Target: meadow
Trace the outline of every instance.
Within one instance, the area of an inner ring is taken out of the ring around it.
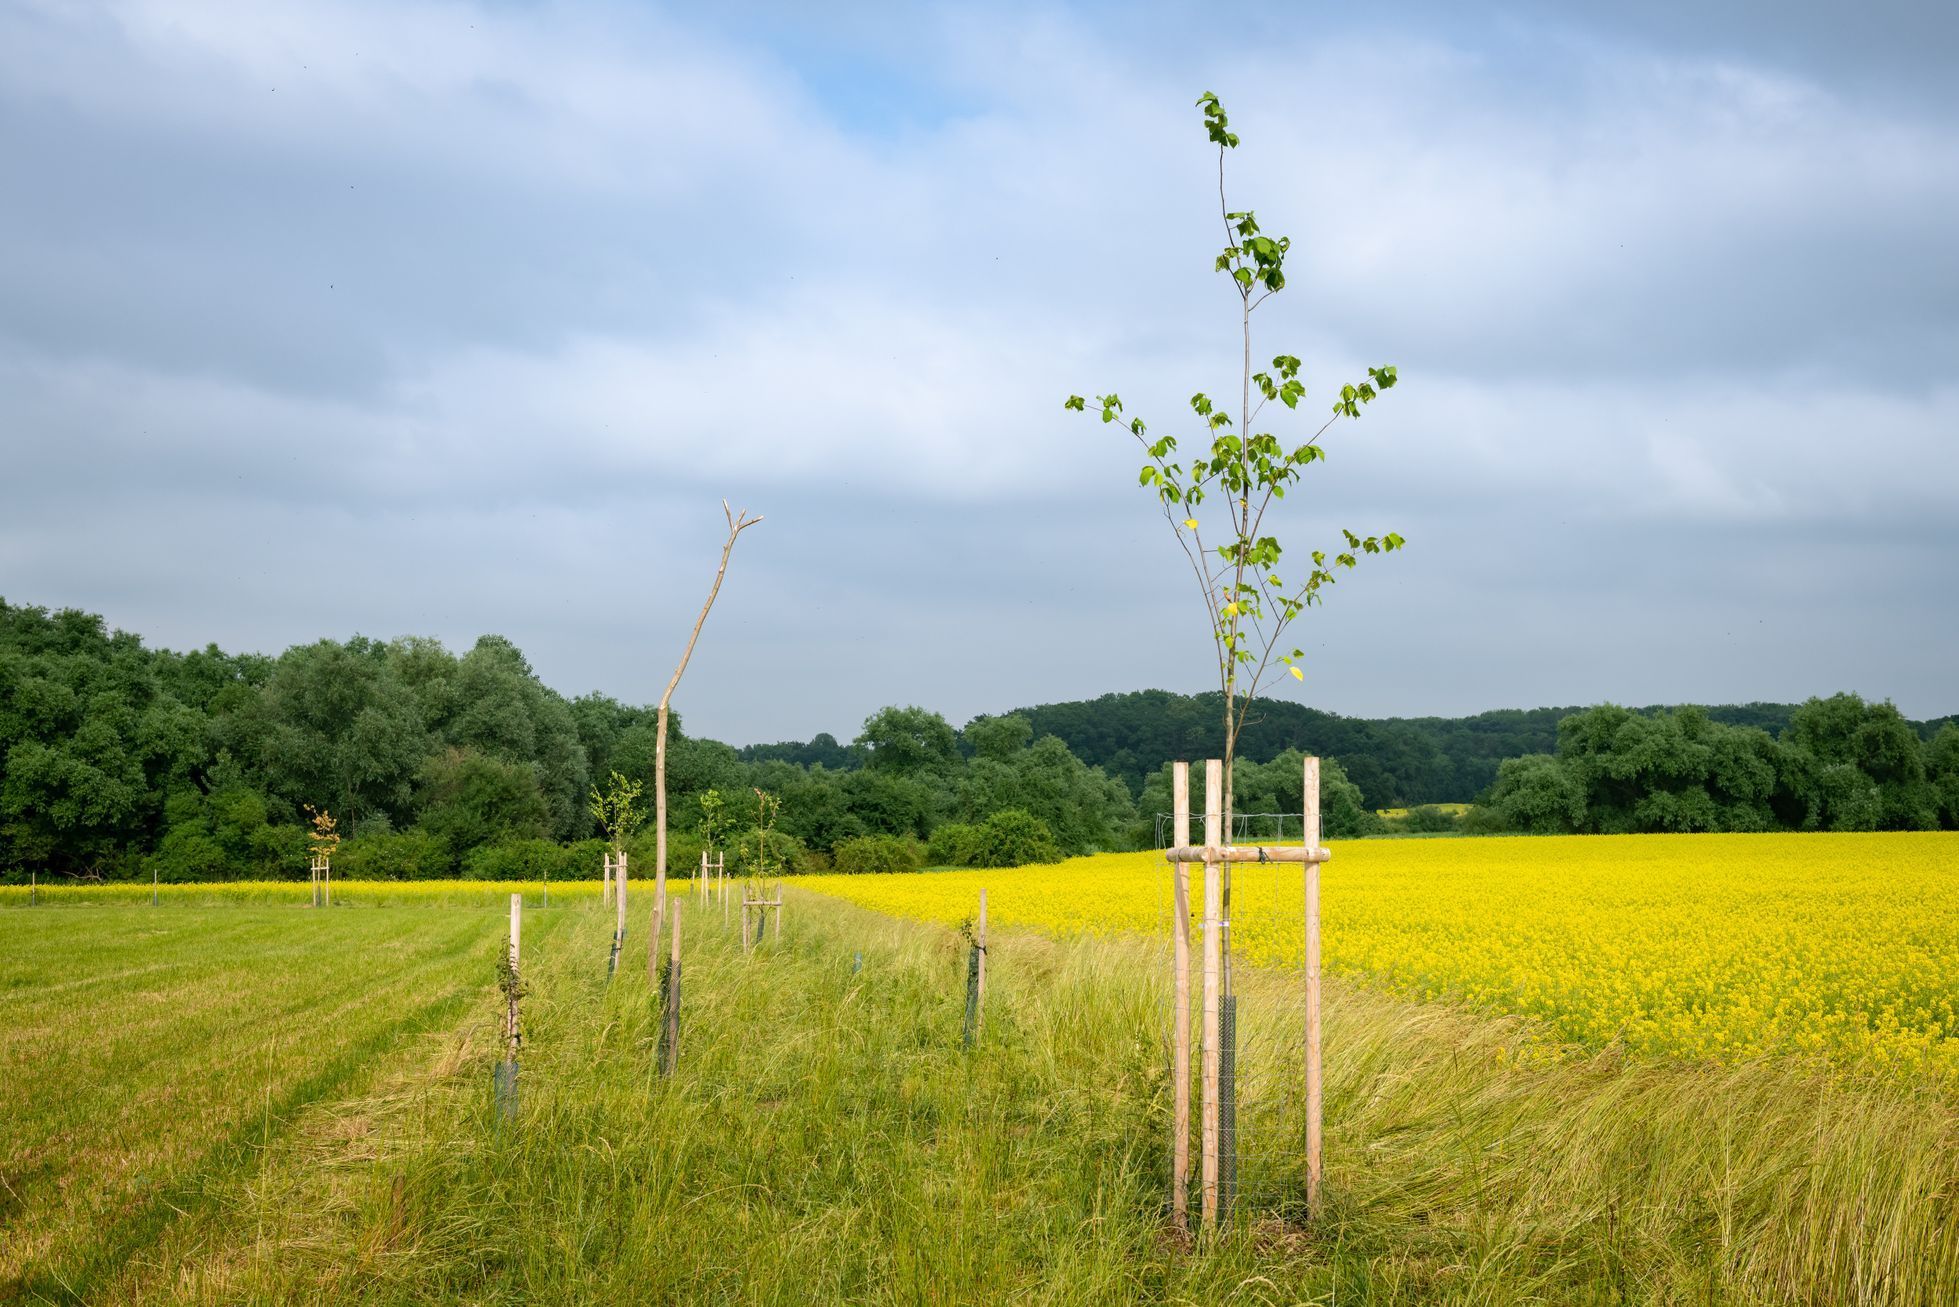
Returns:
[[[247,886],[166,889],[159,908],[68,888],[0,912],[0,1082],[10,1087],[0,1150],[0,1302],[558,1302],[1937,1303],[1959,1300],[1959,1108],[1936,1058],[1892,1057],[1866,1076],[1854,1041],[1818,1052],[1696,1051],[1563,1023],[1614,993],[1591,948],[1621,934],[1627,985],[1658,955],[1700,938],[1706,968],[1730,923],[1839,987],[1836,1012],[1865,994],[1929,1023],[1939,981],[1924,977],[1920,1009],[1887,967],[1949,946],[1950,842],[1882,836],[1796,838],[1802,869],[1749,870],[1746,841],[1388,841],[1338,846],[1327,884],[1327,1213],[1311,1228],[1280,1218],[1289,1171],[1222,1236],[1188,1243],[1165,1227],[1165,978],[1158,898],[1165,875],[1144,855],[1079,860],[1056,868],[790,882],[782,941],[744,957],[733,931],[683,894],[686,1002],[679,1073],[659,1076],[641,883],[624,966],[607,982],[608,914],[593,883],[526,889],[524,1048],[518,1118],[500,1123],[489,1090],[501,1008],[494,981],[510,885],[344,885],[325,912]],[[1251,1047],[1297,1037],[1286,919],[1297,880],[1241,876],[1240,939],[1266,963],[1242,969]],[[976,1048],[963,1046],[964,921],[987,885],[992,929],[986,1021]],[[1883,912],[1919,911],[1885,960],[1848,966],[1886,936]],[[1836,865],[1841,895],[1798,912],[1816,865]],[[1569,979],[1549,987],[1521,965],[1533,949]],[[1533,861],[1554,853],[1576,877],[1564,892]]]

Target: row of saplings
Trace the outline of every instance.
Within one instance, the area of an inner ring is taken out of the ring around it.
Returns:
[[[692,883],[692,895],[704,911],[718,902],[724,929],[738,901],[743,952],[750,953],[768,936],[780,942],[783,899],[769,847],[780,804],[773,796],[757,790],[759,849],[753,875],[730,878],[723,854],[704,846]],[[658,870],[648,928],[647,974],[662,1016],[655,1058],[662,1075],[671,1076],[678,1067],[682,1000],[682,921],[679,902],[670,900],[664,866]],[[603,905],[615,915],[607,965],[608,981],[616,975],[627,934],[630,862],[621,837],[637,824],[638,785],[616,775],[608,794],[592,793],[593,812],[613,842],[602,863]],[[494,1096],[499,1119],[513,1120],[517,1112],[519,1059],[522,1042],[521,1001],[525,993],[521,957],[522,893],[511,894],[508,942],[498,961],[498,986],[504,1004],[504,1058],[494,1067]],[[969,1048],[976,1040],[983,1013],[987,924],[985,890],[980,890],[977,926],[964,931],[969,946],[964,1039]]]

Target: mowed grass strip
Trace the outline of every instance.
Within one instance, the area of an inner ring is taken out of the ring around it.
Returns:
[[[655,1074],[656,1001],[646,979],[643,905],[618,980],[603,978],[609,919],[581,909],[527,955],[529,984],[519,1120],[502,1126],[490,1111],[495,1009],[489,1000],[440,1050],[363,1096],[315,1105],[164,1242],[131,1256],[108,1296],[122,1301],[729,1302],[1937,1303],[1959,1300],[1959,1127],[1947,1096],[1856,1084],[1787,1058],[1717,1066],[1636,1058],[1619,1049],[1543,1057],[1543,1030],[1336,980],[1327,987],[1329,1213],[1312,1229],[1268,1215],[1287,1208],[1284,1165],[1229,1235],[1189,1247],[1166,1233],[1162,951],[1146,941],[994,934],[986,1028],[977,1050],[962,1048],[964,945],[953,930],[888,918],[791,888],[783,942],[744,957],[733,935],[685,899],[687,959],[682,1067],[672,1081]],[[1288,980],[1246,971],[1247,1045],[1278,1048],[1295,1021]],[[1261,1146],[1297,1155],[1298,1140],[1268,1134]]]
[[[0,1028],[0,1080],[14,1087],[0,1161],[7,1218],[0,1236],[0,1293],[81,1300],[135,1248],[194,1205],[212,1177],[246,1167],[302,1106],[340,1091],[396,1040],[454,1017],[469,995],[489,992],[488,969],[502,930],[493,914],[437,911],[389,914],[251,908],[221,911],[111,908],[88,913],[0,912],[0,986],[8,1013]]]

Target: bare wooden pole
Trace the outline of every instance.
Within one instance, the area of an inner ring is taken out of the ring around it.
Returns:
[[[506,1027],[505,1033],[507,1060],[514,1063],[518,1057],[520,1042],[519,992],[517,980],[520,975],[520,946],[522,907],[521,893],[512,893],[510,902],[509,955],[511,982],[507,998]]]
[[[976,943],[978,952],[976,1010],[975,1024],[976,1030],[983,1027],[984,1001],[986,984],[987,962],[987,891],[982,887],[979,891],[979,905],[977,922]],[[778,907],[778,924],[781,911]]]
[[[1201,1217],[1204,1228],[1215,1228],[1218,1219],[1220,1119],[1222,958],[1222,862],[1204,863],[1203,969],[1201,1125]],[[1205,761],[1205,845],[1215,846],[1221,843],[1222,765],[1217,759]]]
[[[626,935],[627,921],[629,876],[626,853],[622,850],[618,855],[614,882],[615,886],[615,931],[622,946]],[[664,899],[663,886],[656,886],[656,899]]]
[[[647,973],[650,986],[658,986],[658,963],[659,947],[663,937],[662,922],[662,913],[663,905],[656,892],[654,903],[650,913],[649,931],[647,951]]]
[[[1320,1215],[1323,1164],[1320,894],[1320,862],[1310,860],[1304,864],[1305,1008],[1305,1061],[1307,1193],[1309,1218]],[[1306,848],[1318,849],[1321,837],[1320,759],[1311,756],[1304,760],[1303,836]]]
[[[1172,1220],[1179,1229],[1188,1228],[1191,1063],[1190,1058],[1190,945],[1189,864],[1180,860],[1173,862],[1173,948],[1174,970],[1172,1021],[1173,1094],[1172,1149]],[[1187,846],[1190,842],[1189,763],[1181,760],[1173,763],[1173,833],[1176,846]]]
[[[612,853],[608,850],[603,855],[602,890],[602,906],[608,908],[612,905]]]
[[[763,520],[760,516],[749,518],[745,510],[739,514],[731,510],[724,498],[723,506],[728,532],[709,594],[693,627],[682,655],[658,704],[655,769],[656,841],[656,892],[664,890],[667,866],[667,825],[666,752],[671,698],[685,671],[701,631],[718,594],[734,547],[741,532]]]
[[[677,1068],[680,1021],[682,964],[681,959],[681,904],[672,903],[671,924],[671,946],[664,1020],[664,1074],[671,1076]]]
[[[331,873],[330,855],[322,859],[323,902],[325,906],[330,907],[331,903]]]
[[[773,939],[775,943],[780,944],[783,905],[780,885],[778,885],[773,899],[774,919]]]

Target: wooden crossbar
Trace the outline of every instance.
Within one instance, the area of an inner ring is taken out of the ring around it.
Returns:
[[[1170,863],[1307,863],[1322,864],[1331,861],[1332,851],[1324,847],[1274,846],[1207,845],[1203,846],[1179,846],[1166,849],[1163,856]]]

